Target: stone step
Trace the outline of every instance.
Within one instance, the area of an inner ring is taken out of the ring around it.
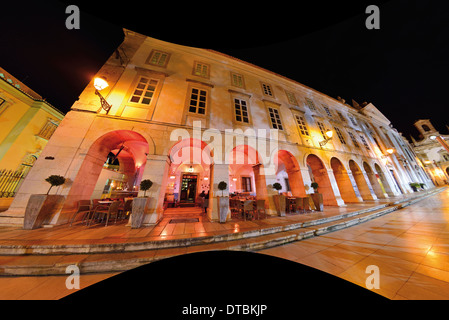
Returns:
[[[119,251],[104,253],[67,254],[57,254],[47,255],[31,254],[18,256],[14,255],[0,255],[0,276],[47,275],[65,275],[67,267],[74,264],[78,266],[82,274],[93,273],[100,273],[121,272],[149,263],[162,259],[178,255],[201,251],[224,250],[255,251],[310,238],[359,224],[397,210],[435,194],[440,191],[431,192],[394,204],[382,206],[374,210],[366,210],[362,212],[347,214],[339,219],[310,223],[309,225],[261,235],[231,240],[224,240],[187,246],[182,246],[167,248],[163,247],[139,251]]]

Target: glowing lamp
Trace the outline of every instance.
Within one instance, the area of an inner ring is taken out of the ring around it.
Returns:
[[[329,130],[325,132],[325,134],[329,139],[332,138],[333,134],[333,131],[331,130]]]
[[[393,154],[394,153],[394,149],[392,148],[388,148],[390,149],[386,149],[386,152],[389,154]]]
[[[319,142],[320,147],[322,147],[328,143],[332,138],[333,134],[333,131],[331,130],[327,130],[324,135],[327,137],[324,140]]]
[[[94,80],[94,87],[99,91],[100,91],[109,86],[105,78],[101,77],[96,77]]]

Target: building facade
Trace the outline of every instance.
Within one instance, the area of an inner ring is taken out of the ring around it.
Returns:
[[[12,75],[2,68],[0,68],[0,168],[1,172],[0,177],[0,208],[5,208],[11,203],[15,188],[20,179],[15,178],[25,176],[38,158],[53,133],[63,118],[64,114],[44,100],[43,101],[42,97]]]
[[[342,99],[335,99],[297,82],[272,72],[216,51],[182,46],[154,39],[125,29],[125,40],[95,76],[107,80],[109,86],[99,91],[94,86],[94,80],[87,86],[59,126],[30,173],[9,211],[11,215],[23,216],[29,194],[45,192],[49,187],[43,180],[51,174],[64,175],[70,182],[53,190],[66,197],[64,207],[52,219],[51,224],[66,223],[78,200],[92,198],[96,190],[110,190],[111,184],[119,182],[121,192],[135,192],[142,179],[150,179],[154,184],[147,193],[152,199],[143,224],[156,224],[163,216],[164,204],[174,201],[192,203],[202,190],[209,191],[208,217],[213,221],[218,220],[217,197],[231,193],[253,194],[258,199],[264,199],[267,212],[272,215],[277,214],[272,195],[278,192],[271,187],[276,181],[282,185],[282,192],[288,192],[295,196],[303,196],[312,192],[311,183],[317,181],[325,206],[339,206],[412,192],[408,184],[413,181],[429,183],[427,176],[414,168],[419,165],[410,147],[382,113],[371,103],[347,105]],[[122,178],[104,180],[103,170],[114,160]],[[227,190],[219,190],[217,184],[222,181],[227,183]],[[99,93],[103,96],[107,104],[100,104]]]
[[[425,168],[428,175],[436,186],[440,186],[449,184],[449,148],[446,141],[449,139],[449,135],[443,135],[439,133],[428,119],[422,119],[415,122],[414,125],[420,133],[421,139],[417,141],[412,136],[414,150]]]

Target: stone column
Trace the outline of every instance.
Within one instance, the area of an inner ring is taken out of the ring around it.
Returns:
[[[165,155],[148,155],[143,175],[142,176],[142,180],[150,179],[153,183],[152,187],[145,193],[151,199],[150,201],[142,223],[144,225],[156,225],[162,218],[164,209],[163,206],[164,198],[168,180],[169,169],[170,167],[169,158]],[[143,196],[144,191],[139,191],[139,197]]]
[[[210,179],[211,183],[209,191],[209,197],[208,216],[211,221],[219,221],[218,196],[225,196],[229,197],[229,188],[230,184],[229,179],[229,164],[213,164],[210,168]],[[220,181],[224,181],[227,185],[227,189],[223,191],[218,189],[218,185]],[[228,209],[227,220],[229,220],[231,215],[229,207]]]
[[[273,216],[277,215],[277,211],[276,206],[274,202],[273,195],[277,195],[279,193],[273,188],[267,185],[273,185],[276,181],[276,177],[268,176],[265,175],[264,169],[262,164],[258,164],[253,166],[254,177],[256,186],[256,199],[261,200],[265,200],[265,209],[267,214]]]
[[[323,204],[328,205],[335,205],[340,206],[344,205],[344,201],[341,197],[339,189],[337,183],[333,174],[333,170],[331,169],[321,169],[320,172],[323,175],[327,174],[328,177],[330,182],[330,188],[326,186],[322,188],[320,183],[319,191],[320,189],[320,193],[323,193],[323,201],[324,199],[324,193],[326,192],[328,195],[328,201]]]

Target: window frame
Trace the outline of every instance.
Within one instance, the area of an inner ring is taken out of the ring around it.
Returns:
[[[274,98],[275,97],[272,85],[268,83],[260,81],[260,83],[263,95]],[[269,93],[266,92],[269,91]],[[267,89],[269,90],[266,90]]]
[[[284,131],[284,125],[281,116],[279,108],[271,105],[267,105],[267,108],[270,125],[272,129],[278,129],[276,130]],[[273,117],[272,119],[271,114],[272,112],[275,117],[276,118],[276,114],[277,114],[279,122],[278,124],[276,120],[276,123],[274,124],[273,122]],[[279,124],[282,127],[280,128],[279,129]],[[274,111],[273,112],[270,111],[270,109]],[[276,125],[276,128],[273,126]],[[277,112],[274,112],[275,111]]]
[[[192,73],[192,75],[207,79],[210,79],[210,64],[205,63],[200,61],[194,61]],[[201,68],[203,72],[203,68],[206,67],[206,71],[208,71],[204,74],[202,71],[199,75],[196,71],[199,65],[203,66]]]
[[[150,53],[148,57],[145,62],[147,64],[154,66],[165,68],[167,67],[171,54],[167,52],[161,50],[153,49]],[[152,62],[154,55],[158,53],[164,55],[165,53],[166,57],[163,64],[156,63]]]

